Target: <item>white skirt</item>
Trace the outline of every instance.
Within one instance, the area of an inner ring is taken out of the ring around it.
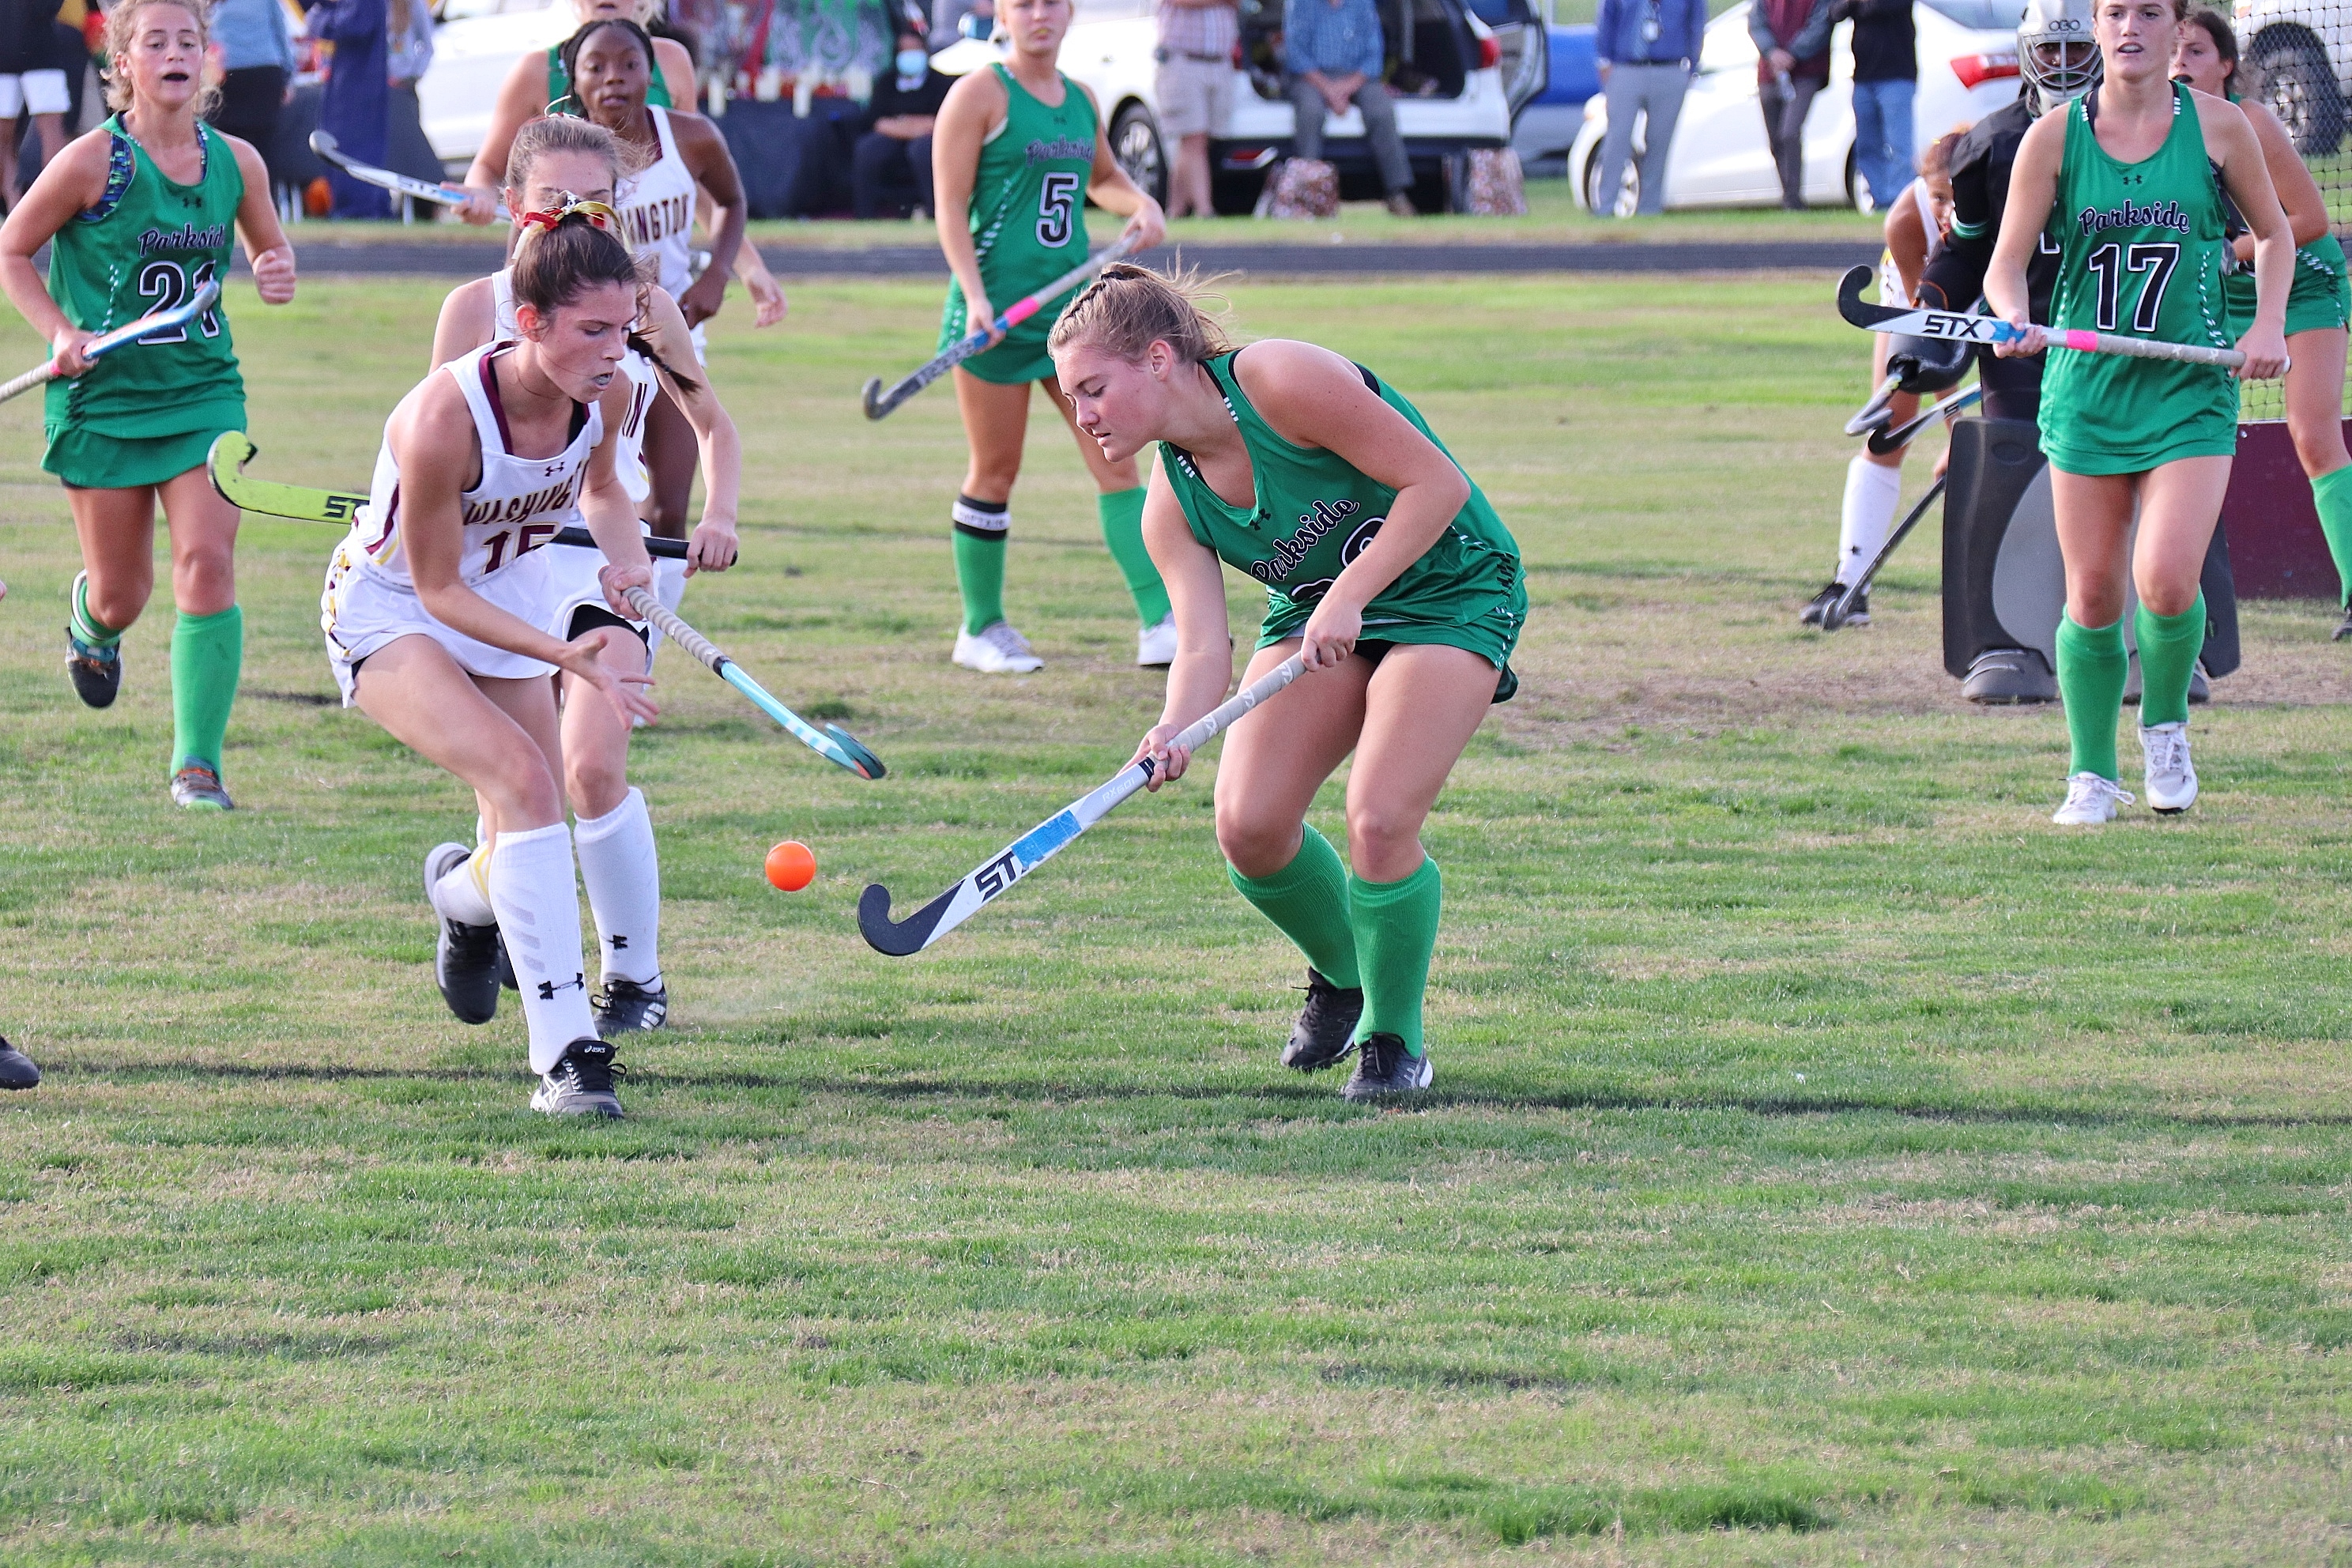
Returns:
[[[400,637],[414,635],[431,637],[467,673],[488,679],[515,679],[554,675],[556,667],[483,642],[444,626],[427,612],[413,590],[390,582],[346,542],[337,548],[327,571],[320,604],[321,625],[331,666],[347,708],[354,704],[356,668],[362,661]],[[601,562],[599,552],[543,547],[525,553],[471,587],[483,599],[533,626],[547,627],[550,588],[547,557],[553,553],[582,554]]]

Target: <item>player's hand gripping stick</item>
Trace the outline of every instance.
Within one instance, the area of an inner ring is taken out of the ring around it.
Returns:
[[[324,130],[312,132],[308,143],[313,154],[358,181],[387,191],[442,205],[458,205],[468,200],[469,193],[463,188],[424,181],[355,159],[341,152],[337,138]],[[512,216],[502,202],[496,208],[496,217],[500,221],[510,221]]]
[[[879,420],[955,366],[990,347],[992,331],[1003,334],[1108,265],[1124,258],[1134,249],[1131,236],[1122,235],[1118,241],[1004,310],[988,329],[978,329],[885,392],[880,377],[870,378],[863,392],[863,407],[869,420]]]
[[[853,735],[830,722],[820,731],[773,698],[719,648],[659,602],[652,593],[640,585],[627,588],[624,596],[640,616],[658,628],[662,634],[733,687],[787,731],[828,760],[871,781],[886,776],[882,761]]]
[[[1841,315],[1850,325],[1877,332],[1991,344],[2016,342],[2025,335],[2021,330],[1993,317],[1924,309],[1904,309],[1869,304],[1859,298],[1873,275],[1867,267],[1855,267],[1841,281],[1838,301]],[[2239,350],[2173,342],[2087,331],[2044,328],[2049,344],[2074,351],[2212,365],[2236,370],[2243,368],[2246,356]]]
[[[908,956],[935,942],[1019,881],[1150,782],[1156,769],[1148,755],[1033,829],[900,923],[889,919],[891,896],[882,884],[868,884],[861,897],[857,914],[861,934],[876,951],[890,956]],[[1192,752],[1297,679],[1305,669],[1302,658],[1295,655],[1178,734],[1170,748]]]
[[[178,306],[151,313],[95,339],[82,351],[85,360],[95,361],[120,347],[153,333],[182,328],[218,303],[220,285],[215,280],[204,283],[190,299]],[[1,384],[0,402],[8,401],[59,377],[55,358]]]

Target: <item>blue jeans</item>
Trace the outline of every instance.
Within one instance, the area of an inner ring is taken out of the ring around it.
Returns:
[[[1852,83],[1852,100],[1855,127],[1856,163],[1870,191],[1874,207],[1883,210],[1889,206],[1915,175],[1914,112],[1915,81],[1909,79]]]

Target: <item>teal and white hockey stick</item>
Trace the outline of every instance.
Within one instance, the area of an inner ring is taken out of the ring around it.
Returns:
[[[94,361],[121,346],[151,334],[183,327],[218,303],[220,289],[217,280],[207,280],[187,300],[178,306],[153,312],[94,339],[84,352],[84,358]],[[1,384],[0,402],[5,402],[58,377],[55,358]]]
[[[906,956],[928,947],[1012,887],[1150,782],[1156,767],[1147,756],[1033,829],[900,923],[889,919],[891,898],[886,887],[870,883],[862,893],[858,910],[859,929],[870,946],[888,956]],[[1305,671],[1301,658],[1294,656],[1178,734],[1174,745],[1192,752],[1286,688]]]

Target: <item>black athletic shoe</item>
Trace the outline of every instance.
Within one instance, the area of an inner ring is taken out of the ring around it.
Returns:
[[[502,947],[498,926],[477,926],[444,918],[436,943],[436,977],[446,1003],[457,1020],[471,1025],[485,1025],[496,1017],[499,1001],[499,966]]]
[[[667,1002],[666,987],[657,981],[650,988],[626,979],[609,979],[590,997],[598,1036],[605,1040],[629,1032],[656,1030],[665,1026]]]
[[[1801,625],[1816,626],[1822,624],[1825,612],[1844,593],[1843,585],[1832,580],[1820,590],[1806,605],[1801,613]]]
[[[1871,624],[1868,592],[1866,589],[1856,595],[1841,625],[1847,627],[1862,627]]]
[[[1280,1058],[1283,1066],[1307,1073],[1337,1065],[1356,1049],[1352,1036],[1365,1003],[1362,989],[1338,987],[1310,965],[1307,973],[1307,998]]]
[[[1357,1068],[1340,1092],[1345,1100],[1361,1100],[1416,1093],[1430,1088],[1434,1073],[1426,1055],[1412,1056],[1399,1035],[1375,1032],[1362,1040]]]
[[[71,684],[79,699],[92,709],[107,709],[115,700],[122,679],[120,643],[100,647],[82,642],[68,626],[69,651],[66,664]]]
[[[2352,606],[2347,606],[2341,621],[2332,635],[2331,641],[2343,641],[2352,637]]]
[[[498,983],[501,989],[520,993],[520,984],[511,963],[510,957],[501,934],[499,940],[497,955]]]
[[[31,1058],[0,1037],[0,1090],[20,1090],[37,1087],[42,1079],[40,1070]]]
[[[552,1070],[542,1077],[530,1100],[531,1110],[552,1116],[584,1116],[619,1120],[624,1114],[614,1087],[614,1076],[619,1067],[613,1046],[593,1038],[572,1041]]]

